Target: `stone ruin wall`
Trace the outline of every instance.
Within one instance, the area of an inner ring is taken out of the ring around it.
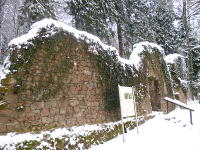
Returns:
[[[161,62],[159,58],[154,55],[149,56],[145,58],[144,59],[143,64],[145,64],[146,74],[147,82],[146,86],[147,92],[143,100],[139,102],[139,108],[140,114],[147,114],[152,112],[153,111],[160,111],[167,112],[167,104],[164,100],[164,97],[170,97],[169,95],[169,91],[167,88],[167,84],[163,75],[163,72]],[[175,106],[174,105],[169,103],[168,106],[168,111],[170,111],[174,110]]]
[[[65,50],[70,50],[73,54],[74,65],[65,76],[58,76],[60,75],[55,73],[54,80],[59,80],[59,78],[64,78],[63,82],[64,88],[60,89],[57,95],[49,99],[45,100],[35,101],[30,101],[33,97],[31,91],[27,90],[25,92],[21,93],[21,97],[24,97],[25,100],[20,100],[16,95],[11,92],[6,95],[5,99],[8,103],[9,108],[5,110],[0,110],[0,133],[17,131],[40,130],[55,127],[68,127],[81,125],[86,124],[90,124],[101,123],[105,122],[112,121],[119,119],[119,111],[115,112],[109,112],[105,111],[104,106],[104,102],[101,87],[102,89],[101,85],[98,81],[99,76],[94,65],[89,58],[89,56],[85,50],[86,46],[85,44],[74,40],[72,44],[68,39],[57,44],[58,51],[60,49],[64,49],[63,42],[70,44],[69,48]],[[57,63],[61,60],[62,54],[58,53],[53,57],[50,58],[45,74],[41,74],[44,67],[43,62],[45,57],[48,57],[45,53],[45,46],[41,44],[41,50],[36,55],[35,59],[31,68],[31,74],[27,80],[27,84],[29,84],[33,87],[39,84],[39,79],[42,76],[48,76],[48,72],[54,67],[53,65]],[[20,106],[24,106],[24,110],[17,110]]]
[[[0,133],[4,133],[16,131],[22,131],[39,130],[57,127],[66,127],[77,126],[85,124],[94,124],[112,121],[121,119],[119,109],[113,112],[109,112],[105,110],[104,100],[102,90],[102,86],[99,80],[99,75],[97,69],[91,60],[88,53],[88,46],[83,42],[78,41],[69,36],[65,36],[62,40],[57,41],[53,48],[55,52],[49,55],[46,52],[47,45],[43,44],[39,45],[39,50],[36,54],[33,62],[30,68],[30,73],[25,82],[28,88],[19,94],[20,96],[15,95],[12,91],[6,94],[5,100],[8,104],[8,108],[4,110],[0,110]],[[153,79],[153,83],[146,84],[147,92],[143,100],[137,102],[138,111],[139,115],[144,115],[150,113],[154,104],[159,105],[159,110],[166,111],[166,103],[162,100],[167,94],[166,84],[163,78],[160,74],[160,69],[156,74],[150,66],[149,64],[148,74],[149,78]],[[45,79],[49,78],[49,73],[53,74],[52,81],[57,82],[62,79],[62,88],[56,87],[53,83],[48,85],[54,87],[53,90],[57,89],[57,93],[49,98],[45,99],[41,96],[45,91],[38,91],[38,93],[34,93],[40,83],[41,79],[45,83]],[[54,71],[57,66],[64,58],[69,57],[69,53],[73,61],[72,66],[67,73],[63,74]],[[151,97],[152,93],[152,85],[154,85],[154,81],[158,82],[157,90],[158,90],[155,97]],[[159,100],[157,104],[151,101],[157,96]],[[19,74],[23,77],[23,71]],[[22,105],[24,109],[17,109],[21,107]],[[170,106],[171,111],[174,107]]]

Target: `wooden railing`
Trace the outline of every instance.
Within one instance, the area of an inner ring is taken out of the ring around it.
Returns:
[[[170,99],[172,98],[165,97],[164,100],[167,101],[167,114],[168,112],[168,104],[169,102],[176,105],[189,110],[190,114],[190,122],[193,126],[192,115],[192,111],[194,111],[194,109],[193,109],[187,105],[175,99]]]

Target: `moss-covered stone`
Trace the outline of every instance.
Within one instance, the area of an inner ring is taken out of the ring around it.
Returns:
[[[143,101],[147,96],[148,92],[147,90],[149,78],[154,73],[154,78],[158,78],[155,80],[159,80],[159,85],[165,85],[166,84],[168,93],[164,93],[170,97],[173,95],[172,86],[169,73],[162,53],[156,48],[151,47],[151,52],[148,51],[149,47],[144,47],[145,50],[141,53],[142,65],[138,71],[133,65],[129,65],[119,62],[118,57],[116,53],[112,51],[106,51],[101,48],[101,46],[96,46],[96,48],[98,55],[91,53],[90,56],[96,65],[96,67],[100,75],[100,82],[102,83],[105,102],[106,110],[112,111],[119,108],[119,103],[118,84],[124,86],[135,87],[135,96],[137,101]]]
[[[135,86],[137,92],[135,93],[138,100],[142,99],[143,91],[145,91],[145,87],[139,86],[140,82],[141,84],[143,79],[142,80],[143,75],[140,76],[140,78],[137,78],[138,74],[138,72],[134,67],[134,66],[127,65],[123,65],[122,63],[118,61],[116,53],[111,51],[107,51],[103,50],[100,46],[96,48],[98,55],[90,53],[90,58],[93,60],[100,75],[99,81],[100,81],[103,87],[103,91],[105,102],[105,106],[107,110],[111,111],[115,110],[120,107],[119,106],[118,84],[122,86]]]
[[[4,110],[8,108],[8,104],[6,103],[2,103],[1,105],[0,103],[0,110]],[[1,103],[1,100],[0,102]]]
[[[40,142],[39,142],[35,140],[30,140],[32,141],[25,141],[21,143],[18,143],[16,146],[16,150],[31,150],[37,147],[38,145],[39,147]]]
[[[119,123],[110,124],[106,124],[102,125],[101,129],[87,132],[86,131],[85,135],[81,134],[73,134],[65,135],[58,137],[54,138],[50,137],[50,134],[43,134],[43,138],[40,140],[35,140],[25,141],[12,146],[16,147],[17,150],[29,150],[33,149],[38,150],[46,150],[50,149],[55,148],[59,150],[77,150],[81,149],[85,150],[90,148],[93,145],[98,145],[103,143],[116,137],[120,134],[122,134],[122,128],[121,123],[117,122]],[[136,126],[136,122],[134,121],[125,121],[125,127],[129,130],[134,129]],[[140,118],[139,120],[139,124],[141,124],[145,122],[144,118]],[[148,119],[152,119],[152,115],[151,117],[147,117]],[[42,144],[42,143],[46,143],[47,144]]]

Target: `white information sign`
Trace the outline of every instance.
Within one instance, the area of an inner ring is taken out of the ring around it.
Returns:
[[[133,93],[133,89],[134,88],[130,87],[119,86],[119,90],[120,102],[121,111],[122,117],[126,117],[135,116],[135,109],[134,104]]]
[[[123,142],[125,142],[125,128],[123,120],[124,117],[128,117],[135,116],[137,128],[137,133],[139,133],[138,128],[138,126],[137,113],[135,100],[133,87],[126,87],[118,85],[119,93],[120,102],[121,116],[122,123],[123,137]]]

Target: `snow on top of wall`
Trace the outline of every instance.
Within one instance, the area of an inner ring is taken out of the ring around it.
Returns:
[[[80,31],[63,23],[52,19],[46,19],[48,18],[44,19],[35,23],[31,26],[31,30],[28,33],[14,39],[9,43],[9,46],[15,45],[19,48],[20,48],[22,44],[28,44],[26,45],[32,44],[31,41],[32,40],[37,37],[42,28],[47,28],[52,26],[53,25],[58,28],[60,28],[70,33],[78,39],[83,40],[84,40],[88,43],[94,42],[95,43],[99,43],[102,47],[103,49],[108,50],[108,49],[110,50],[117,51],[116,48],[109,46],[105,44],[97,37],[93,35],[83,31]],[[47,34],[46,37],[54,35],[56,32],[52,30],[48,32],[48,36]]]
[[[177,62],[175,61],[179,58],[183,58],[185,57],[179,54],[175,53],[174,54],[170,54],[166,56],[165,55],[165,60],[167,64],[173,64]]]
[[[133,49],[129,59],[130,62],[128,62],[134,64],[135,68],[138,70],[141,65],[142,60],[141,62],[142,55],[141,57],[141,54],[145,51],[149,51],[147,52],[151,53],[153,52],[153,48],[155,48],[164,56],[165,56],[164,49],[158,45],[154,43],[151,43],[147,41],[143,42],[141,42],[137,44],[133,45]]]
[[[9,46],[16,45],[20,49],[22,44],[26,44],[27,45],[32,44],[31,40],[32,40],[38,36],[39,36],[39,32],[40,32],[42,28],[47,28],[52,26],[53,25],[58,28],[60,28],[70,33],[78,39],[86,41],[88,43],[97,43],[105,50],[115,51],[118,57],[118,59],[122,64],[133,65],[134,65],[136,69],[138,69],[140,65],[141,60],[141,56],[139,55],[146,49],[143,47],[147,47],[149,52],[152,52],[152,48],[156,48],[163,54],[164,54],[164,50],[159,46],[156,44],[148,42],[142,42],[134,45],[133,47],[133,51],[129,60],[120,57],[116,48],[109,46],[105,44],[97,37],[93,35],[83,31],[80,31],[61,22],[55,20],[49,19],[44,19],[35,23],[31,26],[31,30],[26,34],[12,40],[9,44]],[[54,35],[57,32],[52,30],[48,31],[48,33],[46,36],[46,37]],[[99,54],[95,52],[97,51],[93,51],[96,53],[94,54]]]
[[[5,102],[1,100],[0,101],[0,106],[4,104],[5,104]]]
[[[8,73],[10,73],[9,66],[10,66],[9,55],[5,60],[3,64],[4,65],[0,65],[0,81],[5,78]],[[1,87],[1,82],[0,85]]]
[[[4,79],[6,76],[6,74],[10,71],[8,70],[2,65],[0,65],[0,80]]]

